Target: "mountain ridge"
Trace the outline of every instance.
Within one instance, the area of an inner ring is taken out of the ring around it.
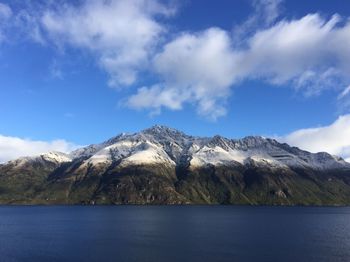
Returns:
[[[331,155],[325,152],[320,152],[313,154],[301,149],[297,147],[292,147],[285,143],[280,143],[276,140],[271,138],[267,138],[260,136],[248,136],[241,139],[229,139],[219,135],[216,135],[212,137],[203,137],[187,135],[183,132],[177,130],[166,126],[156,125],[154,127],[148,128],[136,133],[123,133],[103,142],[100,144],[93,144],[83,148],[84,152],[82,155],[78,154],[82,149],[75,150],[70,155],[74,157],[78,157],[83,155],[90,155],[104,148],[111,146],[121,140],[125,140],[129,139],[133,140],[137,139],[146,141],[150,141],[160,143],[168,154],[174,155],[174,152],[168,147],[175,144],[182,147],[181,150],[186,149],[186,146],[209,146],[213,147],[218,146],[227,150],[232,149],[240,151],[246,151],[250,149],[267,146],[267,147],[276,146],[292,154],[302,154],[320,156],[331,157],[338,161],[346,161],[339,157]],[[86,153],[85,148],[88,152],[93,151],[89,153]],[[170,144],[166,144],[168,141]]]
[[[350,204],[350,165],[341,158],[324,152],[311,153],[270,138],[258,136],[250,136],[240,139],[230,139],[217,135],[210,137],[191,136],[172,128],[157,125],[135,133],[122,133],[99,144],[94,144],[75,150],[68,154],[53,152],[34,157],[25,157],[0,165],[0,203],[75,204],[79,203],[90,204],[174,204],[178,203],[197,204],[282,204],[286,205],[301,204],[326,204],[335,205]]]

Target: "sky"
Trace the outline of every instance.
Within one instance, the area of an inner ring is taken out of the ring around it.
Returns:
[[[207,136],[218,134],[230,138],[239,138],[249,135],[263,135],[314,152],[324,151],[341,156],[350,162],[350,2],[343,0],[296,1],[292,0],[219,0],[123,0],[59,1],[0,0],[0,163],[25,155],[33,155],[53,150],[67,152],[84,145],[101,142],[122,132],[136,132],[156,124],[167,125],[192,135]]]

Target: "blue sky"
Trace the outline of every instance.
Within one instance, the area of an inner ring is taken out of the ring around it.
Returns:
[[[232,138],[254,135],[272,136],[312,151],[327,151],[350,158],[350,88],[350,22],[350,3],[341,0],[327,1],[258,0],[216,1],[185,0],[181,1],[134,0],[88,1],[0,1],[0,87],[1,91],[0,162],[25,154],[32,154],[47,150],[68,151],[76,146],[100,142],[121,132],[135,132],[156,124],[164,124],[194,135],[209,136],[217,134]]]

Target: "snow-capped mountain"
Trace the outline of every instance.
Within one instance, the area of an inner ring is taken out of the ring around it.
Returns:
[[[84,158],[85,163],[94,164],[106,164],[119,161],[123,164],[136,164],[162,163],[172,165],[188,165],[194,167],[209,165],[235,165],[239,164],[244,165],[250,164],[263,165],[269,165],[279,167],[294,167],[320,169],[349,168],[350,165],[341,158],[328,154],[324,152],[313,154],[285,144],[282,144],[273,139],[265,138],[257,136],[252,136],[241,139],[228,139],[220,136],[216,136],[209,138],[196,137],[187,135],[175,129],[163,126],[155,126],[134,134],[122,134],[100,144],[92,145],[74,151],[69,155],[71,159]]]
[[[207,137],[195,137],[165,126],[155,126],[137,133],[129,134],[123,133],[102,143],[87,146],[66,154],[58,152],[51,152],[34,157],[25,157],[0,165],[0,203],[42,203],[74,204],[78,203],[91,204],[178,204],[182,203],[221,204],[275,204],[292,205],[296,204],[331,205],[350,204],[350,165],[341,158],[324,152],[314,154],[272,139],[256,136],[251,136],[240,139],[229,139],[221,136]]]
[[[12,161],[7,162],[7,165],[10,165],[17,168],[27,167],[29,165],[41,165],[50,164],[58,166],[66,162],[72,162],[72,157],[68,154],[64,154],[66,153],[52,151],[47,153],[41,154],[37,156],[29,157],[22,157],[15,160],[10,160]]]

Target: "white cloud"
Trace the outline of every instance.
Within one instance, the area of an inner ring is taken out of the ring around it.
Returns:
[[[327,20],[317,14],[310,14],[298,19],[289,21],[282,20],[267,28],[258,30],[256,33],[244,40],[246,44],[241,47],[237,47],[227,31],[217,28],[211,28],[202,32],[184,33],[166,44],[161,52],[154,57],[154,65],[155,71],[163,81],[157,88],[157,92],[152,88],[148,89],[144,87],[133,96],[131,106],[135,108],[149,108],[158,110],[162,107],[173,109],[181,108],[182,104],[186,102],[195,103],[200,114],[214,119],[225,114],[225,102],[235,84],[240,80],[251,79],[260,79],[275,85],[291,85],[309,95],[319,93],[328,88],[340,89],[349,81],[350,63],[350,23],[338,25],[341,19],[337,14]],[[155,103],[144,103],[144,96],[150,101],[153,93]],[[172,95],[163,100],[163,95],[158,95],[163,93]],[[135,101],[141,102],[138,106]]]
[[[57,151],[67,153],[79,147],[72,143],[68,142],[64,140],[42,141],[26,139],[15,137],[6,136],[0,135],[0,163],[2,163],[11,160],[16,159],[23,156],[32,156],[37,155],[51,151]]]
[[[29,34],[31,39],[42,44],[54,43],[63,50],[66,46],[86,50],[97,57],[98,64],[109,74],[109,85],[114,86],[135,85],[139,72],[146,72],[160,80],[140,88],[126,100],[129,108],[148,109],[153,113],[159,113],[163,107],[178,111],[187,103],[194,105],[200,115],[213,119],[225,115],[227,100],[235,86],[241,81],[252,79],[258,79],[274,85],[283,86],[292,86],[304,94],[311,95],[320,93],[325,89],[336,89],[339,93],[339,103],[347,104],[347,91],[343,88],[350,85],[350,21],[335,14],[328,19],[316,13],[296,19],[281,19],[281,4],[284,0],[252,0],[254,13],[232,32],[218,28],[211,28],[198,32],[177,32],[178,34],[169,34],[162,18],[175,14],[174,8],[157,0],[94,0],[90,1],[79,1],[74,4],[69,2],[60,5],[52,1],[39,7],[23,9],[15,15],[0,6],[0,16],[14,16],[16,24]],[[53,74],[60,77],[60,71],[53,70]]]
[[[59,45],[63,45],[68,44],[75,47],[88,49],[94,53],[98,58],[99,64],[110,74],[110,79],[109,83],[111,86],[130,85],[136,81],[138,71],[144,68],[147,64],[150,55],[157,44],[161,35],[165,30],[164,26],[156,21],[155,17],[160,15],[167,16],[173,13],[173,9],[161,4],[155,0],[113,0],[109,1],[85,1],[80,6],[67,5],[54,9],[50,9],[45,11],[41,19],[42,26],[52,40]]]
[[[349,161],[350,159],[350,114],[341,116],[333,123],[328,126],[319,127],[315,128],[311,128],[298,130],[287,135],[276,139],[285,142],[289,144],[311,152],[318,152],[322,151],[341,156]]]
[[[147,108],[152,110],[152,114],[159,114],[162,106],[164,106],[173,110],[177,110],[182,109],[182,102],[187,98],[180,93],[178,89],[164,89],[157,85],[150,87],[143,87],[139,88],[136,94],[131,96],[128,100],[127,103],[128,106],[135,109],[142,109]]]
[[[158,111],[163,107],[177,110],[181,108],[184,102],[191,102],[197,105],[199,113],[214,119],[225,113],[225,109],[221,106],[222,102],[226,99],[230,91],[230,87],[235,79],[234,75],[231,73],[235,71],[234,55],[231,49],[229,35],[224,31],[217,28],[211,28],[197,34],[185,33],[165,45],[162,52],[158,53],[154,59],[154,67],[156,72],[161,76],[164,81],[162,89],[160,85],[150,88],[144,87],[138,90],[138,93],[129,99],[128,106],[135,108],[151,108]]]
[[[283,84],[292,80],[296,81],[298,86],[312,86],[312,80],[317,79],[318,75],[326,73],[331,69],[344,77],[347,73],[347,67],[350,61],[346,61],[345,66],[341,55],[349,51],[350,47],[338,42],[336,39],[343,36],[344,28],[350,27],[349,24],[341,28],[335,27],[340,20],[340,16],[335,15],[328,21],[324,19],[318,14],[310,14],[297,20],[288,21],[284,20],[279,22],[270,28],[259,31],[248,40],[248,49],[243,51],[240,63],[242,67],[242,76],[250,78],[263,78],[274,84]],[[306,78],[305,71],[308,75]],[[338,52],[340,48],[342,52]],[[323,88],[322,84],[319,88]]]

